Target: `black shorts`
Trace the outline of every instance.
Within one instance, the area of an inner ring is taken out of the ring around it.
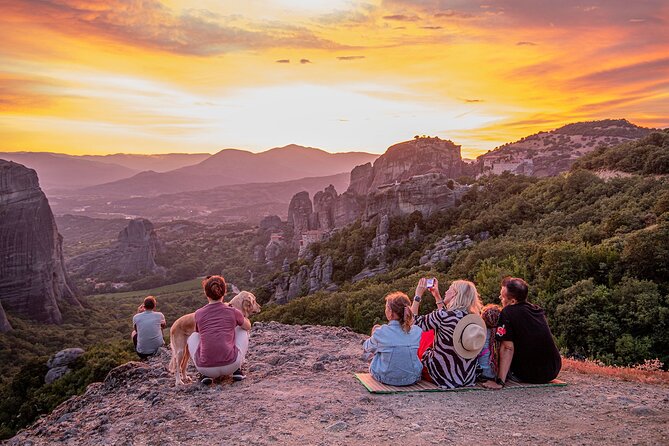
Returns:
[[[141,353],[137,351],[136,352],[137,354],[140,359],[146,359],[151,356],[155,355],[157,352],[158,351],[149,354]],[[137,346],[137,333],[134,333],[133,336],[133,342],[135,349]]]

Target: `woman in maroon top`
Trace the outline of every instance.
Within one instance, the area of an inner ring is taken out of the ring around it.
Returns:
[[[195,331],[188,339],[189,352],[198,372],[205,376],[201,382],[209,385],[213,379],[231,374],[234,380],[245,379],[241,372],[241,366],[248,349],[249,339],[250,322],[239,310],[224,303],[223,298],[226,292],[226,284],[224,278],[220,276],[211,276],[203,281],[203,287],[209,303],[195,312],[195,318],[196,326]]]

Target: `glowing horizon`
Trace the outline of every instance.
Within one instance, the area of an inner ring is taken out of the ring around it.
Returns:
[[[3,2],[3,14],[0,20],[0,138],[0,151],[46,151],[73,154],[141,153],[214,153],[226,148],[261,151],[294,143],[334,152],[355,151],[382,153],[391,145],[423,134],[453,140],[467,158],[540,131],[547,131],[572,122],[620,117],[645,127],[669,128],[669,4],[660,0],[625,2],[620,0],[566,1],[558,5],[546,0],[493,0],[480,5],[464,0],[383,0],[363,1],[249,0],[242,2],[200,1],[196,10],[183,0],[16,0]]]

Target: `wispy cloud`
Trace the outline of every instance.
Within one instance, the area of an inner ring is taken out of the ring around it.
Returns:
[[[337,59],[343,61],[347,61],[364,59],[367,57],[365,56],[361,56],[357,55],[359,56],[338,56]]]
[[[600,88],[609,87],[613,87],[627,84],[634,85],[642,82],[664,80],[669,79],[669,57],[659,59],[641,62],[622,66],[606,70],[595,72],[578,77],[574,79],[569,84],[581,87],[588,86],[596,86]]]
[[[474,14],[465,12],[458,11],[450,9],[451,10],[447,10],[434,13],[433,17],[438,18],[465,18],[465,19],[474,17]]]
[[[110,39],[134,46],[141,46],[164,51],[189,55],[210,56],[238,50],[282,47],[297,48],[336,48],[342,46],[331,41],[318,37],[311,30],[287,25],[284,29],[273,27],[269,33],[261,27],[255,31],[252,27],[234,26],[226,23],[218,15],[206,10],[188,10],[177,14],[157,0],[126,1],[122,0],[15,0],[5,12],[16,14],[64,33],[84,37],[88,35]]]
[[[0,111],[4,111],[15,110],[21,108],[28,108],[33,109],[46,106],[52,103],[54,99],[53,91],[58,88],[66,85],[64,83],[44,77],[29,75],[19,75],[12,73],[0,72]]]
[[[393,14],[395,15],[389,15],[383,16],[383,19],[388,20],[394,21],[411,22],[415,22],[420,20],[420,17],[419,17],[415,15]]]
[[[667,5],[665,0],[647,0],[631,2],[627,0],[592,0],[586,3],[582,0],[564,0],[557,2],[550,0],[487,0],[483,6],[480,2],[464,0],[384,0],[384,6],[401,10],[435,14],[440,14],[444,17],[455,17],[465,15],[483,17],[492,15],[504,18],[501,22],[521,23],[529,27],[558,26],[563,27],[586,26],[611,26],[627,24],[632,20],[649,20],[665,22],[657,16]]]

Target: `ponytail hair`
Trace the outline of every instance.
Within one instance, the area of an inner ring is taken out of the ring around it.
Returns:
[[[221,276],[216,275],[214,276],[208,276],[202,283],[204,291],[207,297],[215,301],[220,301],[226,293],[226,284],[225,279]]]
[[[399,317],[399,322],[404,332],[409,333],[410,330],[413,323],[413,314],[411,310],[411,301],[404,292],[396,291],[385,296],[386,305],[388,305],[391,311]]]

